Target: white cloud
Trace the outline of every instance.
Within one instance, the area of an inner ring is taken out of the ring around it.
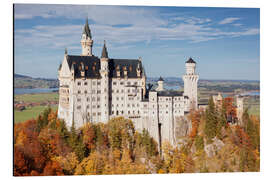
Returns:
[[[228,17],[230,18],[226,18],[219,22],[219,24],[229,24],[235,21],[240,19],[241,18]]]
[[[210,18],[188,17],[179,17],[175,16],[170,18],[161,18],[158,9],[151,9],[136,7],[106,6],[52,5],[24,5],[20,4],[15,6],[15,19],[32,18],[38,16],[45,18],[52,18],[62,16],[67,18],[80,19],[85,18],[88,12],[88,18],[95,22],[94,24],[90,24],[90,26],[95,45],[103,44],[104,38],[112,47],[123,47],[123,45],[129,46],[137,42],[144,42],[148,44],[155,40],[186,40],[189,42],[195,43],[229,37],[252,35],[259,34],[259,29],[254,28],[230,32],[226,32],[221,29],[211,27],[212,20]],[[16,47],[33,47],[60,48],[62,49],[66,47],[80,47],[80,38],[84,22],[83,20],[81,25],[74,25],[70,24],[60,25],[37,25],[29,29],[15,29],[15,43]],[[223,24],[232,23],[240,18],[227,18],[218,23]],[[120,28],[115,26],[120,24],[124,25],[127,24],[130,26],[125,26]]]
[[[239,27],[243,25],[244,24],[236,23],[231,25],[238,27]]]

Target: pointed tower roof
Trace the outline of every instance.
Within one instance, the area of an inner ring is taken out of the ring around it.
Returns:
[[[192,63],[196,64],[196,62],[190,57],[188,61],[185,62],[187,63]]]
[[[164,81],[162,77],[160,76],[159,80],[157,81]]]
[[[69,54],[68,53],[67,48],[65,48],[65,55]]]
[[[102,51],[101,58],[108,58],[108,54],[106,46],[106,43],[104,39],[104,45]]]
[[[91,33],[88,23],[88,18],[86,18],[86,22],[83,29],[83,34],[87,34],[85,35],[91,38],[89,39],[93,38],[91,37]]]

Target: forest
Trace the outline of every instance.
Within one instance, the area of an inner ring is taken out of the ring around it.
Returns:
[[[36,176],[59,175],[88,175],[111,174],[140,174],[163,173],[187,173],[220,172],[247,172],[260,170],[260,122],[258,116],[249,115],[246,109],[243,115],[243,123],[241,126],[227,122],[228,115],[235,116],[235,110],[232,104],[232,100],[228,98],[224,100],[221,107],[216,107],[210,97],[206,111],[194,110],[189,113],[188,118],[192,124],[192,128],[187,137],[183,137],[175,147],[166,142],[162,142],[162,149],[159,153],[157,144],[147,131],[137,132],[131,120],[120,117],[110,119],[108,123],[88,123],[76,130],[73,125],[69,130],[64,121],[57,118],[57,111],[54,111],[49,107],[42,112],[36,119],[31,119],[24,122],[14,124],[14,155],[13,172],[14,176]]]

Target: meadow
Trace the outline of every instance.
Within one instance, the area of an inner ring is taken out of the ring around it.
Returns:
[[[38,94],[29,94],[15,95],[14,98],[14,102],[32,103],[36,103],[40,104],[41,103],[53,101],[57,101],[58,103],[58,93],[40,93]],[[14,108],[14,123],[23,122],[29,119],[35,118],[49,106],[47,105],[37,105],[33,106],[26,106],[26,109],[22,111],[18,110]],[[57,109],[58,105],[50,105],[50,106],[54,111]]]

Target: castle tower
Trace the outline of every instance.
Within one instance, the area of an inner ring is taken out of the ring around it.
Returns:
[[[82,50],[82,54],[80,55],[85,56],[91,56],[93,55],[92,52],[93,41],[91,36],[91,32],[88,24],[88,19],[86,19],[86,21],[83,31],[81,41]]]
[[[244,97],[240,96],[237,96],[236,99],[237,113],[238,123],[240,126],[243,125],[242,116],[243,116],[244,106]]]
[[[109,71],[108,60],[109,62],[108,54],[105,41],[104,40],[104,44],[100,60],[100,64],[101,68],[100,67],[101,83],[101,121],[104,123],[108,122],[109,118]]]
[[[200,76],[195,73],[196,63],[192,58],[188,58],[190,59],[185,63],[186,69],[186,74],[182,76],[184,83],[184,95],[189,97],[190,102],[190,109],[196,109],[198,108],[197,95],[197,86],[199,77]]]
[[[158,81],[158,86],[156,90],[157,91],[163,91],[164,89],[164,81],[162,77],[160,77]]]

